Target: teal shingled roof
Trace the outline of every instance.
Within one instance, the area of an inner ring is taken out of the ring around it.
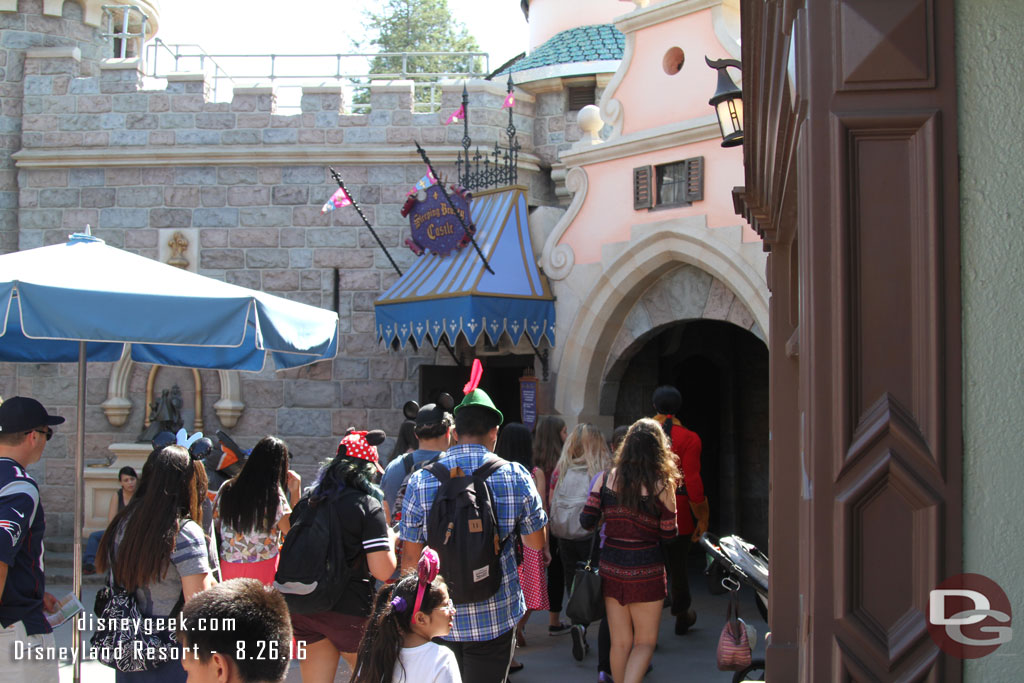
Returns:
[[[511,68],[513,73],[550,65],[622,59],[624,51],[624,35],[611,24],[578,27],[560,32],[544,43],[529,55],[515,63]]]

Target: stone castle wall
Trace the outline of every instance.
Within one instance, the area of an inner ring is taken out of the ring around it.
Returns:
[[[415,257],[403,244],[409,224],[399,213],[409,188],[426,172],[412,142],[421,142],[442,174],[454,179],[454,161],[463,133],[462,124],[443,126],[443,119],[461,103],[462,83],[445,86],[441,113],[414,114],[409,84],[374,84],[369,114],[346,114],[339,88],[305,88],[300,115],[277,115],[272,89],[238,89],[230,102],[212,102],[202,75],[177,73],[156,87],[141,76],[136,60],[87,60],[86,50],[68,40],[41,51],[33,42],[0,53],[8,66],[3,115],[4,155],[0,155],[1,252],[60,243],[87,225],[109,244],[163,261],[166,243],[178,230],[192,241],[193,269],[208,276],[338,311],[342,325],[337,359],[288,372],[240,373],[239,398],[246,406],[230,432],[244,448],[267,434],[278,434],[293,447],[296,468],[309,479],[317,462],[333,454],[339,434],[350,426],[398,431],[404,401],[419,398],[419,367],[424,364],[453,365],[445,350],[390,352],[375,340],[373,301],[398,277],[353,209],[343,208],[322,216],[319,209],[336,187],[326,168],[335,167],[396,261],[405,270]],[[77,374],[74,366],[0,364],[0,396],[31,395],[69,419],[48,447],[36,473],[43,486],[48,522],[56,535],[72,533],[73,440]],[[112,424],[100,406],[110,395],[111,364],[91,363],[87,371],[86,460],[103,460],[114,442],[133,441],[142,429],[148,365],[130,368],[128,394],[133,406],[123,426]],[[525,92],[517,97],[515,121],[523,149],[519,183],[529,185],[531,205],[556,203],[546,165],[535,155],[534,98]],[[505,139],[504,83],[470,82],[470,136],[483,149]],[[202,371],[203,429],[210,434],[222,426],[213,404],[223,395],[218,372]],[[193,384],[190,371],[166,368],[157,375],[157,391],[177,383],[184,395],[186,426],[192,427]],[[1,21],[30,21],[31,15],[0,13]],[[36,6],[23,0],[18,10]]]

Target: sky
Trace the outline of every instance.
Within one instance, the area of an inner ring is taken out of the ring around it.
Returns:
[[[363,26],[363,8],[381,6],[378,0],[171,0],[160,2],[160,27],[158,35],[165,43],[189,43],[201,45],[208,54],[323,54],[352,52],[354,41],[367,38]],[[495,69],[508,59],[526,50],[528,42],[528,26],[520,8],[520,0],[447,0],[454,17],[464,22],[484,52],[490,52],[490,69]]]

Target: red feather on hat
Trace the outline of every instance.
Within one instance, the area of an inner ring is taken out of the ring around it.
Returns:
[[[482,366],[481,362],[477,357],[473,361],[471,368],[471,373],[469,381],[464,387],[463,390],[464,394],[468,394],[477,388],[482,377]]]

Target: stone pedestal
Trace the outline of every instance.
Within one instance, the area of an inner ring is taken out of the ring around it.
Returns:
[[[106,529],[110,501],[120,488],[118,472],[123,466],[132,466],[140,476],[144,462],[152,449],[151,444],[139,443],[113,443],[109,448],[117,456],[110,466],[86,466],[84,474],[84,498],[85,504],[83,538],[94,531]]]

